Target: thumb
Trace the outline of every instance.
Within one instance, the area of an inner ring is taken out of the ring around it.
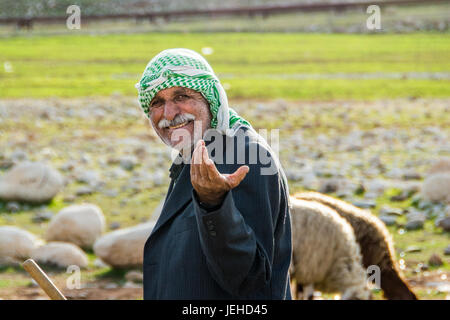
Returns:
[[[233,174],[232,174],[228,176],[227,177],[228,182],[231,189],[232,189],[239,185],[241,182],[245,177],[249,171],[249,167],[246,165],[239,167]]]

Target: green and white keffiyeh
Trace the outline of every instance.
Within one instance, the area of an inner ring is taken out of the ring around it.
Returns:
[[[226,92],[208,62],[199,54],[189,49],[178,48],[176,49],[168,49],[161,52],[148,63],[140,80],[135,86],[138,90],[139,101],[142,108],[147,117],[150,118],[150,112],[149,107],[152,100],[159,91],[176,86],[189,88],[200,92],[209,103],[212,116],[211,127],[216,129],[225,134],[242,124],[252,127],[247,121],[239,116],[233,109],[229,108]]]

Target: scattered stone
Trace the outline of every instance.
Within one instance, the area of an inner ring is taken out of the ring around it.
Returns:
[[[405,229],[410,230],[415,230],[422,229],[424,225],[424,221],[422,220],[410,220],[412,221],[408,221],[405,225]]]
[[[441,258],[438,254],[434,253],[435,254],[432,254],[428,261],[429,265],[434,266],[439,266],[443,265],[443,262]]]
[[[120,159],[119,162],[120,167],[124,169],[125,170],[130,171],[134,169],[138,162],[138,159],[134,156],[132,156],[128,155],[130,156],[125,156]]]
[[[450,217],[445,217],[443,218],[439,221],[438,226],[442,228],[444,231],[449,232],[450,232]]]
[[[142,283],[143,281],[143,273],[138,271],[130,271],[126,273],[125,278],[128,281],[138,283]]]
[[[421,250],[423,249],[417,246],[408,246],[405,250],[404,252],[407,253],[415,253],[423,251]]]
[[[369,208],[373,208],[377,206],[376,205],[375,201],[368,200],[358,201],[360,200],[353,202],[353,205],[357,206],[357,207],[365,209]]]
[[[109,226],[109,227],[110,230],[114,230],[119,229],[121,225],[120,224],[119,222],[111,222]]]
[[[35,214],[32,218],[32,222],[36,223],[40,223],[45,222],[49,220],[53,217],[53,213],[49,211],[42,211],[44,212],[39,212]]]
[[[409,192],[406,191],[402,191],[400,194],[390,197],[390,200],[394,202],[398,202],[403,201],[409,198]]]
[[[75,195],[78,196],[90,195],[94,193],[95,191],[94,189],[89,186],[81,186],[75,191]]]
[[[6,210],[9,212],[14,213],[20,211],[21,207],[20,209],[20,204],[16,202],[12,201],[13,202],[8,202],[6,205]]]
[[[391,216],[387,216],[388,215],[384,216],[379,216],[379,219],[384,222],[386,226],[391,226],[396,224],[396,217]]]
[[[109,283],[105,285],[104,288],[105,289],[115,289],[119,287],[118,284],[114,283]]]
[[[32,251],[35,247],[37,243],[37,239],[34,235],[27,231],[14,226],[0,226],[0,258],[18,259],[22,260],[30,257]]]
[[[93,265],[97,268],[103,268],[108,267],[108,265],[104,263],[101,259],[97,258],[96,258],[93,263]]]
[[[387,206],[383,206],[379,211],[380,215],[387,215],[402,216],[403,214],[403,210],[398,208],[392,208]]]
[[[450,203],[450,170],[445,172],[441,172],[432,174],[425,179],[422,186],[422,192],[424,199],[429,201],[436,202],[446,202]]]
[[[143,248],[154,226],[155,222],[149,222],[129,228],[117,230],[106,234],[97,240],[93,246],[95,254],[106,263],[113,267],[119,268],[136,267],[142,267],[143,259]]]
[[[64,184],[64,180],[60,173],[45,164],[37,162],[21,162],[8,171],[1,177],[0,184],[0,199],[11,201],[36,202],[37,203],[50,201],[62,188]]]
[[[449,245],[445,248],[444,253],[446,255],[450,255],[450,245]]]
[[[121,287],[124,288],[140,288],[143,286],[136,283],[129,281],[128,281]]]
[[[32,259],[39,263],[46,264],[62,268],[67,268],[68,266],[75,265],[81,268],[87,267],[88,263],[88,259],[86,255],[80,248],[75,245],[71,243],[57,242],[51,242],[44,245],[33,250],[32,255]]]
[[[47,241],[60,241],[73,243],[83,248],[91,248],[97,238],[99,238],[105,227],[105,221],[104,216],[101,210],[98,206],[91,204],[83,204],[81,205],[72,205],[61,210],[52,218],[47,230],[46,237]]]

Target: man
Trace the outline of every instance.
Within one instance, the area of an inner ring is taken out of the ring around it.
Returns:
[[[288,272],[291,256],[291,230],[288,206],[288,187],[285,176],[276,156],[264,140],[253,129],[250,124],[229,107],[224,89],[205,59],[193,51],[185,49],[169,49],[160,53],[149,62],[137,86],[141,106],[161,140],[179,153],[170,170],[171,181],[161,214],[144,248],[144,299],[291,299]]]

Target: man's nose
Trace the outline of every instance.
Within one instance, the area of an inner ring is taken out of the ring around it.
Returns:
[[[171,101],[167,101],[164,105],[164,118],[170,121],[174,119],[176,115],[180,114],[180,110],[177,104]]]

